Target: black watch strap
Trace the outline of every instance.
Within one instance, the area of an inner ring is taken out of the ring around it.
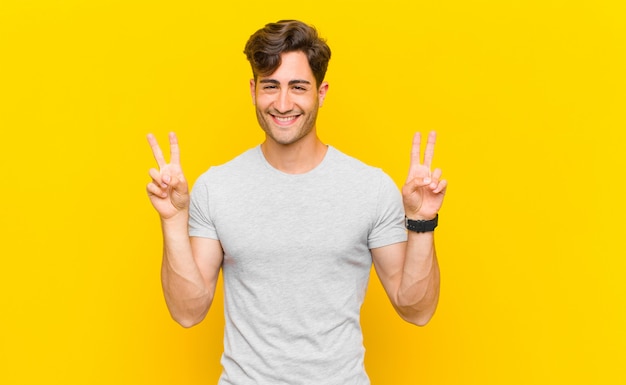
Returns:
[[[412,220],[405,217],[405,224],[407,229],[411,231],[418,232],[430,232],[434,231],[438,224],[438,214],[431,220]]]

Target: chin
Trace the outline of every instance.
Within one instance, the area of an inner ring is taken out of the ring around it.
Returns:
[[[277,144],[284,146],[286,146],[294,144],[298,142],[302,139],[301,137],[295,138],[278,138],[275,136],[270,136],[271,140]]]

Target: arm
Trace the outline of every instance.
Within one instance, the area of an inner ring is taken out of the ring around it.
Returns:
[[[394,307],[400,316],[407,321],[421,326],[425,325],[432,317],[438,304],[440,275],[435,248],[433,232],[419,233],[408,231],[408,241],[371,250],[375,268],[383,286]],[[435,133],[431,131],[426,147],[423,165],[420,161],[420,147],[421,137],[419,133],[414,136],[409,174],[402,191],[405,214],[410,220],[427,220],[434,219],[442,205],[448,182],[441,179],[441,170],[430,171],[436,137]]]
[[[148,135],[148,140],[160,169],[150,169],[151,181],[146,188],[152,204],[160,215],[163,239],[162,285],[167,306],[173,318],[184,327],[191,327],[204,319],[211,305],[223,257],[223,252],[219,241],[210,239],[190,237],[188,232],[189,202],[188,186],[181,168],[178,144],[175,134],[171,133],[169,137],[170,141],[171,159],[170,164],[166,163],[154,135]]]

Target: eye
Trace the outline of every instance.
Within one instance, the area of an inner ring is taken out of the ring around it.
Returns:
[[[262,92],[268,94],[274,94],[279,91],[279,86],[275,84],[264,84],[261,89]]]

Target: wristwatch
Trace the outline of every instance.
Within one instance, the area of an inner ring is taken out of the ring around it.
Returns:
[[[438,223],[438,213],[433,219],[429,220],[411,220],[405,216],[405,225],[408,230],[419,233],[424,232],[432,232],[437,227]]]

